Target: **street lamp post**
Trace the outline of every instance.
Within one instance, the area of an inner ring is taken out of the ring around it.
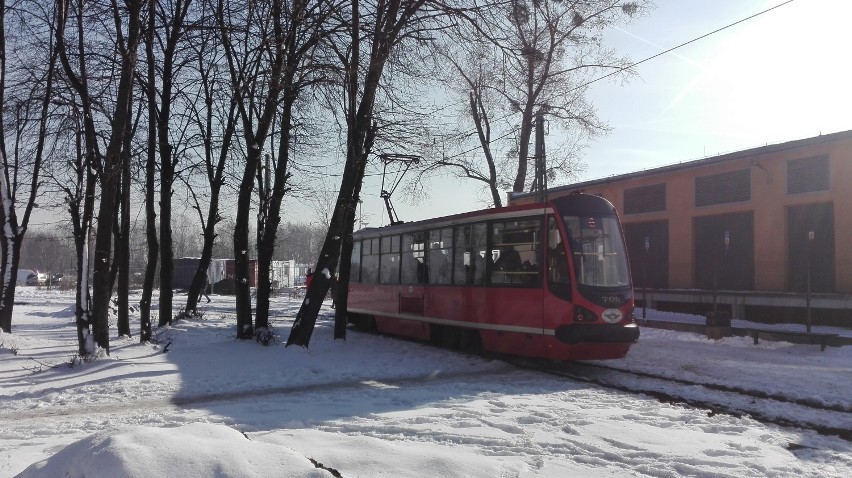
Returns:
[[[643,269],[643,323],[647,326],[647,317],[646,313],[647,309],[647,271],[649,263],[649,257],[650,239],[647,235],[644,239],[645,255],[645,265]]]
[[[809,335],[812,327],[811,314],[811,254],[814,237],[814,231],[808,231],[808,242],[806,258],[806,270],[807,274],[806,285],[806,308],[807,312],[806,317],[806,330]]]

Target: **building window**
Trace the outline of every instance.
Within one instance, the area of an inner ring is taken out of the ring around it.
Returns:
[[[625,189],[624,194],[624,214],[634,214],[661,211],[666,211],[666,183],[657,184],[633,188]]]
[[[795,194],[818,191],[825,191],[829,190],[829,159],[827,155],[791,160],[787,161],[787,194]]]
[[[695,177],[695,206],[702,206],[747,201],[751,199],[750,188],[751,180],[750,178],[751,172],[749,168],[740,170],[699,177]]]

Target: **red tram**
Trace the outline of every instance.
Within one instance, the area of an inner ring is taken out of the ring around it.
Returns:
[[[363,329],[374,328],[383,333],[437,342],[444,345],[498,353],[557,360],[611,359],[624,357],[640,333],[633,314],[634,302],[629,267],[619,220],[613,204],[600,197],[576,193],[543,203],[484,210],[429,220],[361,230],[355,233],[348,305],[349,322]]]

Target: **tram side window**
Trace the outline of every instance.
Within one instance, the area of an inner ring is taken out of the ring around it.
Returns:
[[[398,284],[400,276],[400,236],[397,235],[393,236],[381,237],[380,281],[383,284]]]
[[[490,279],[491,284],[510,284],[535,285],[540,284],[541,270],[540,263],[541,221],[535,217],[530,219],[514,220],[492,223],[492,237],[490,246],[492,265]]]
[[[378,282],[379,270],[379,255],[380,251],[378,238],[371,239],[363,240],[362,251],[362,268],[361,281],[364,283],[373,284]]]
[[[453,283],[459,285],[483,285],[485,281],[485,268],[487,225],[483,223],[458,226],[455,229],[455,247],[454,276]]]
[[[361,241],[355,241],[353,245],[352,255],[351,259],[350,280],[352,282],[360,282],[361,258],[361,251],[362,245]]]
[[[400,282],[404,284],[419,284],[426,283],[425,254],[425,232],[416,232],[402,235],[401,256],[401,278]]]
[[[430,284],[450,284],[452,275],[452,228],[443,228],[429,231],[429,245],[427,262],[428,278]]]

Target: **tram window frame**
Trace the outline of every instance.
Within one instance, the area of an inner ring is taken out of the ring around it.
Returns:
[[[426,235],[425,231],[417,231],[401,235],[401,247],[400,284],[426,284],[425,247],[426,249]]]
[[[487,239],[488,225],[484,222],[459,225],[455,227],[454,265],[453,270],[453,285],[472,285],[481,286],[485,285],[486,271]]]
[[[350,282],[359,283],[361,276],[361,253],[362,241],[358,240],[353,242],[353,246],[351,258],[350,263]]]
[[[392,236],[384,236],[380,238],[379,282],[382,284],[399,284],[400,280],[400,235],[394,235]]]
[[[515,218],[489,222],[489,228],[488,249],[489,253],[488,284],[492,286],[507,287],[527,287],[534,288],[541,287],[543,271],[542,264],[542,239],[543,222],[541,216],[526,216]],[[523,234],[530,234],[530,238],[524,238]]]
[[[426,262],[427,267],[428,283],[432,285],[449,285],[452,283],[453,261],[453,227],[445,227],[443,228],[428,230],[428,238]]]
[[[571,272],[572,264],[565,240],[559,228],[559,223],[553,214],[547,215],[547,228],[546,232],[547,246],[547,256],[546,260],[547,266],[547,278],[548,286],[551,292],[558,297],[568,300],[572,300],[572,283]]]
[[[379,273],[379,261],[380,256],[379,237],[374,238],[365,239],[362,246],[362,265],[361,282],[367,284],[374,284],[378,283]]]

